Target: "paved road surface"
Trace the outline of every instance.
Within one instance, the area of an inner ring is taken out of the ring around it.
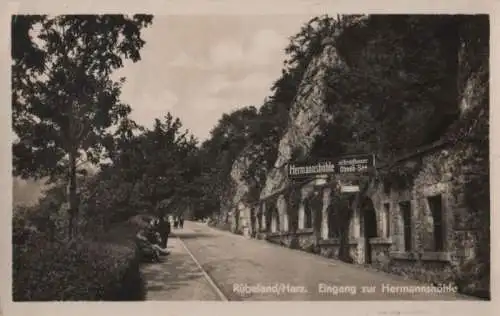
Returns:
[[[213,287],[207,280],[203,272],[183,246],[182,241],[176,238],[170,238],[167,247],[170,252],[169,256],[162,258],[162,263],[143,264],[142,271],[146,281],[147,295],[147,300],[157,300],[178,301],[191,299],[196,300],[212,301],[220,299]]]
[[[172,253],[163,264],[152,265],[144,268],[149,282],[149,299],[170,300],[215,300],[226,299],[232,301],[247,300],[251,301],[302,300],[318,301],[333,300],[461,300],[472,298],[454,294],[418,294],[381,292],[384,285],[393,286],[392,290],[401,290],[403,286],[424,285],[415,281],[405,280],[401,277],[375,271],[272,244],[217,230],[200,223],[186,222],[183,230],[173,230],[181,240],[173,238],[171,243]],[[375,291],[362,293],[362,286],[371,287]],[[322,284],[326,292],[321,293],[319,288]]]

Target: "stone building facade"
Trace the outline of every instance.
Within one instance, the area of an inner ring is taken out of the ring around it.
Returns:
[[[441,283],[456,282],[461,268],[476,257],[480,234],[490,234],[488,223],[470,225],[470,211],[465,203],[465,185],[467,178],[463,164],[464,151],[451,145],[439,144],[400,159],[395,165],[414,167],[417,171],[408,185],[393,185],[377,173],[370,177],[359,193],[344,196],[344,209],[340,209],[336,200],[341,197],[337,187],[338,179],[315,179],[297,186],[294,190],[286,189],[265,198],[260,203],[243,211],[251,236],[293,248],[300,249],[333,258],[346,258],[352,263],[371,266],[377,269],[436,284]],[[481,286],[489,289],[489,280],[485,280]]]

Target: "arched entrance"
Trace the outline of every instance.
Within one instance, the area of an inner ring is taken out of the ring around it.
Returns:
[[[370,242],[371,238],[377,237],[377,222],[375,210],[372,202],[370,198],[366,198],[361,205],[360,209],[362,216],[361,215],[364,240],[365,264],[372,264],[372,248]]]
[[[265,222],[266,232],[272,232],[272,222],[273,212],[272,205],[270,205],[268,204],[266,209],[265,212]]]

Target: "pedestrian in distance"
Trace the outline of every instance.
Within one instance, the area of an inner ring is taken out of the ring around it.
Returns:
[[[171,232],[171,228],[170,221],[164,216],[163,216],[159,218],[158,227],[158,231],[160,235],[162,243],[162,247],[166,249],[167,248],[168,240],[169,236]]]
[[[180,229],[183,229],[184,220],[183,216],[180,216],[179,221],[179,225]]]

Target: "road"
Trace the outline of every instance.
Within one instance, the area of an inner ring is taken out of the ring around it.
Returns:
[[[183,230],[174,230],[174,237],[168,242],[171,253],[163,263],[147,265],[143,268],[148,284],[148,300],[217,300],[240,301],[326,301],[335,300],[346,301],[361,300],[472,300],[473,298],[449,292],[445,294],[431,293],[409,293],[407,286],[423,286],[424,284],[397,276],[376,271],[307,253],[217,230],[200,223],[186,222]]]

